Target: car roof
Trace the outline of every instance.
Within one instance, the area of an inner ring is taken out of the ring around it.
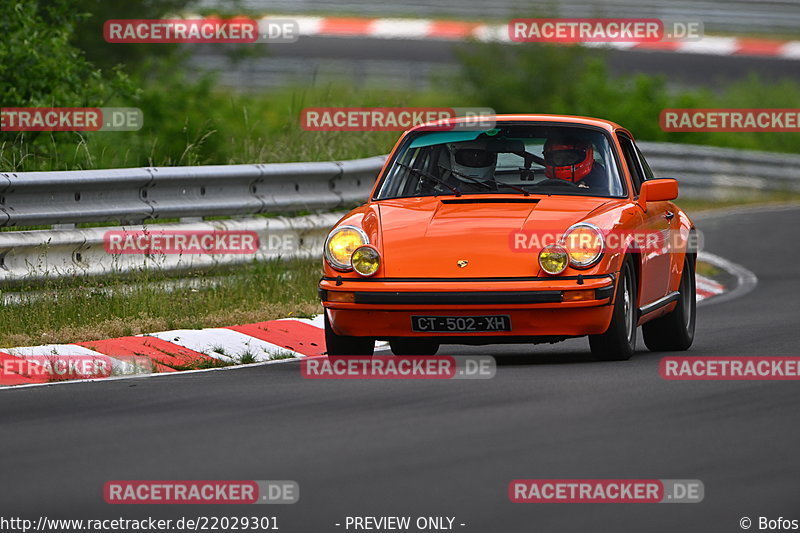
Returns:
[[[481,119],[501,123],[523,122],[542,123],[552,122],[553,123],[569,123],[579,125],[585,125],[598,127],[612,133],[617,130],[627,131],[619,125],[613,122],[603,119],[588,117],[568,115],[542,114],[503,114],[499,115],[492,115],[482,116]],[[416,126],[408,130],[408,133],[424,130],[434,125],[439,126],[455,125],[462,122],[466,121],[467,117],[456,117],[445,119]]]

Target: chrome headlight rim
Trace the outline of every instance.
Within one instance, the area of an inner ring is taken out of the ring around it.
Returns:
[[[606,249],[605,237],[602,231],[597,225],[587,222],[579,222],[569,227],[564,233],[559,243],[566,249],[569,261],[569,265],[573,268],[580,270],[584,270],[590,268],[598,263],[602,258]],[[593,230],[599,238],[600,244],[600,249],[596,256],[589,261],[585,262],[574,261],[566,245],[566,240],[569,234],[574,230],[581,227]]]
[[[351,267],[353,271],[363,277],[370,277],[376,274],[380,268],[382,260],[381,255],[377,248],[370,244],[364,244],[355,249],[351,257]],[[374,272],[368,273],[364,273],[358,270],[353,259],[357,252],[363,249],[371,250],[375,253],[378,266],[377,267]]]
[[[347,264],[341,263],[332,257],[329,246],[332,239],[340,232],[346,230],[352,230],[358,233],[362,237],[363,243],[359,247],[370,244],[367,234],[359,227],[352,225],[343,225],[335,228],[331,231],[326,239],[324,246],[324,257],[329,266],[338,271],[344,272],[348,272],[353,270],[352,266],[349,258]]]
[[[559,275],[565,271],[570,264],[569,259],[569,254],[567,250],[563,245],[559,244],[550,244],[541,249],[538,255],[538,262],[541,269],[546,273],[554,276]],[[566,256],[566,260],[562,269],[556,272],[552,272],[547,270],[542,263],[542,255],[547,251],[556,251],[565,255]]]

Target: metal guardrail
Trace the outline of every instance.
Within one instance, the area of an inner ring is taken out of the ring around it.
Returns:
[[[255,232],[260,245],[256,254],[109,254],[106,250],[106,233],[112,231],[120,231],[122,227],[106,227],[52,230],[23,231],[0,233],[0,283],[9,285],[15,282],[78,276],[94,276],[118,273],[122,274],[145,270],[170,271],[202,270],[214,267],[277,259],[318,257],[329,230],[342,217],[342,212],[298,217],[251,217],[246,219],[167,224],[147,224],[147,231],[154,234],[163,231],[220,232],[224,231]]]
[[[56,172],[0,173],[0,226],[23,226],[118,221],[126,223],[139,223],[145,220],[166,218],[251,215],[266,213],[289,213],[307,210],[334,210],[360,201],[372,183],[386,157],[375,157],[366,159],[338,162],[265,164],[245,165],[142,168]]]
[[[722,199],[744,195],[755,195],[772,192],[800,192],[800,155],[774,153],[704,146],[669,143],[637,142],[656,176],[663,177],[675,177],[679,180],[682,198],[701,198]]]
[[[23,280],[129,272],[145,268],[175,271],[283,257],[307,257],[319,254],[328,229],[339,219],[340,212],[291,218],[255,216],[231,220],[201,221],[202,217],[294,213],[302,211],[333,211],[363,202],[386,158],[382,156],[359,160],[336,162],[126,169],[61,172],[0,173],[0,226],[57,225],[55,229],[0,232],[0,283],[7,284]],[[640,146],[657,176],[678,177],[683,198],[722,198],[744,194],[761,194],[772,191],[800,191],[800,156],[677,144],[641,142]],[[202,255],[108,255],[102,239],[106,232],[141,228],[141,222],[175,217],[184,219],[180,224],[147,224],[148,230],[232,230],[257,231],[261,245],[255,256],[238,254]],[[118,221],[121,227],[63,228],[63,224]],[[269,237],[296,244],[288,249],[274,248]]]

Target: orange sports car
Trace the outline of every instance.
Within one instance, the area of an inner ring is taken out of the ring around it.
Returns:
[[[324,247],[324,275],[318,287],[324,308],[327,350],[330,355],[372,355],[376,339],[388,341],[394,354],[433,355],[441,344],[550,343],[587,335],[592,353],[601,360],[625,360],[635,352],[638,325],[642,327],[645,344],[653,351],[686,350],[692,344],[695,326],[695,286],[696,230],[690,218],[672,202],[679,194],[675,179],[656,179],[629,132],[615,123],[593,118],[547,115],[500,115],[480,127],[471,126],[462,118],[416,127],[404,133],[392,151],[373,188],[368,202],[345,215],[330,232]]]

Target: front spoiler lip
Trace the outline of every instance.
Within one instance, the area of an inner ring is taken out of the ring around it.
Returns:
[[[403,310],[424,309],[428,310],[465,309],[505,309],[590,307],[610,304],[613,297],[616,276],[611,274],[589,276],[539,278],[532,281],[521,282],[521,278],[504,278],[505,283],[492,283],[489,291],[486,284],[456,279],[448,279],[435,285],[431,283],[419,283],[407,281],[387,281],[379,278],[374,280],[383,282],[366,285],[356,280],[351,284],[343,280],[323,278],[319,286],[320,299],[325,307],[333,309],[392,310]],[[571,290],[599,290],[598,299],[562,302],[562,292]],[[328,292],[343,292],[352,293],[354,302],[329,301]]]
[[[486,291],[414,292],[410,291],[392,292],[385,291],[373,292],[355,291],[355,303],[360,304],[418,305],[496,305],[546,303],[562,302],[561,291],[547,290],[535,290],[533,291]]]
[[[616,277],[615,273],[607,273],[605,274],[599,274],[567,276],[549,276],[497,277],[459,278],[440,278],[430,277],[420,278],[382,277],[384,278],[374,277],[360,278],[336,276],[323,276],[320,282],[330,281],[335,282],[337,287],[345,283],[353,282],[358,283],[366,282],[399,283],[474,283],[497,282],[543,282],[576,281],[580,286],[584,280],[608,279],[609,278],[613,281]]]

